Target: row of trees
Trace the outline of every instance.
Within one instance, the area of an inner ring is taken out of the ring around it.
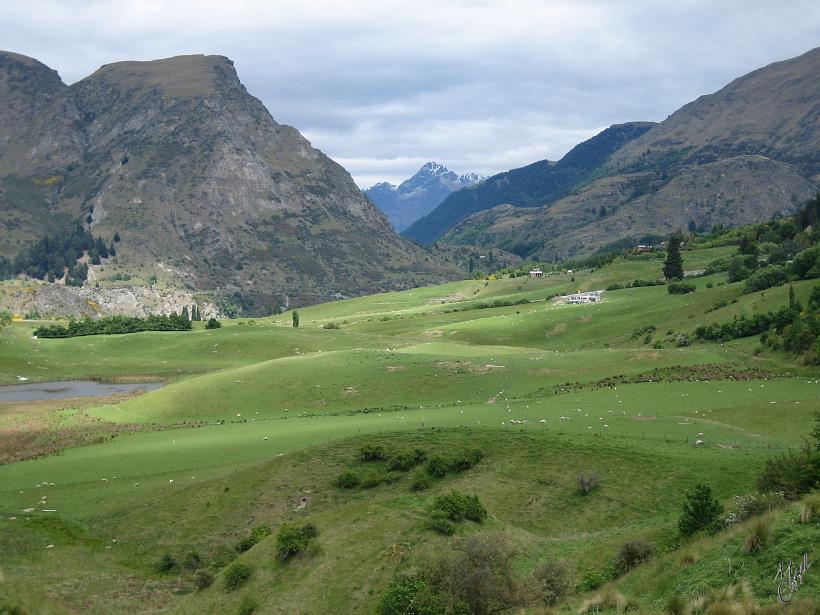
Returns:
[[[59,325],[48,325],[39,327],[34,330],[34,335],[41,338],[63,338],[81,336],[107,334],[120,334],[147,331],[186,331],[192,328],[191,321],[181,314],[172,314],[170,315],[152,315],[144,318],[125,316],[112,316],[95,319],[87,318],[80,320],[71,320],[67,326]]]

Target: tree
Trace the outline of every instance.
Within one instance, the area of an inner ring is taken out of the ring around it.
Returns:
[[[292,325],[295,329],[299,327],[299,316],[298,311],[294,310],[292,314]]]
[[[699,531],[713,527],[723,512],[723,507],[713,496],[711,489],[707,484],[697,483],[691,493],[687,494],[682,513],[678,523],[679,531],[685,536],[691,536]]]
[[[745,234],[741,239],[738,249],[739,254],[751,255],[757,258],[759,251],[757,243],[753,234]]]
[[[206,329],[216,329],[221,327],[222,326],[220,322],[216,319],[212,317],[210,317],[205,326]]]
[[[113,237],[113,241],[118,243],[118,242],[122,241],[118,232],[115,232],[114,236]]]
[[[667,246],[667,254],[663,269],[663,274],[666,279],[683,279],[684,275],[682,258],[680,252],[680,248],[681,240],[679,235],[675,234],[670,237]]]
[[[189,314],[188,307],[187,305],[184,305],[181,314],[181,318],[183,318],[186,320],[190,320]]]

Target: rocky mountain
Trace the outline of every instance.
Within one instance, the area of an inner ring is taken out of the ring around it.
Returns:
[[[402,231],[437,207],[448,195],[460,189],[480,183],[485,178],[474,173],[460,175],[435,162],[426,162],[417,173],[397,186],[386,182],[381,182],[366,190],[365,193],[387,217],[397,231]]]
[[[820,48],[799,57],[764,67],[736,80],[714,94],[702,96],[618,147],[590,174],[564,194],[556,193],[533,208],[512,198],[502,201],[486,199],[474,206],[477,213],[450,226],[445,240],[454,244],[465,243],[503,247],[521,255],[544,258],[589,253],[616,239],[651,234],[664,234],[689,228],[707,229],[716,224],[733,226],[767,220],[773,215],[791,213],[820,187]],[[529,182],[511,183],[510,191],[524,190]],[[464,197],[457,192],[447,200]]]
[[[81,219],[96,237],[122,237],[117,249],[118,266],[146,274],[158,268],[188,288],[213,291],[257,312],[279,303],[300,303],[412,285],[453,276],[456,266],[397,236],[384,216],[361,192],[344,169],[315,148],[294,128],[276,123],[260,101],[247,92],[228,57],[195,55],[145,62],[122,62],[106,65],[76,84],[66,87],[55,72],[34,59],[0,51],[0,254],[12,257],[39,236]]]
[[[643,134],[652,127],[652,123],[640,122],[612,126],[594,137],[578,145],[557,162],[543,160],[524,167],[501,173],[491,177],[475,187],[453,193],[428,215],[418,221],[402,234],[421,243],[431,243],[441,238],[447,230],[470,215],[503,204],[511,204],[521,207],[537,207],[548,201],[564,196],[595,174],[610,155],[631,140]]]

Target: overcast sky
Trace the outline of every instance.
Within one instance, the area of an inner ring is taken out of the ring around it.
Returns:
[[[425,161],[435,160],[458,172],[474,171],[487,175],[545,158],[558,159],[576,144],[612,124],[636,120],[662,120],[681,105],[755,68],[800,54],[820,44],[820,4],[816,0],[534,1],[338,1],[214,0],[88,1],[0,1],[0,48],[33,56],[58,70],[65,82],[75,82],[105,63],[130,59],[152,59],[190,53],[222,54],[231,57],[246,88],[264,102],[276,120],[296,127],[315,145],[347,168],[361,187],[383,180],[398,182],[413,174]]]

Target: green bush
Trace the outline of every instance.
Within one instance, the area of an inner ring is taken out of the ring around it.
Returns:
[[[308,523],[301,526],[291,523],[284,523],[279,529],[276,536],[277,556],[281,561],[285,561],[306,549],[310,540],[318,534],[316,528],[312,523]]]
[[[173,570],[177,567],[177,563],[174,557],[170,553],[166,553],[162,555],[162,556],[156,566],[157,570],[161,573],[165,573],[169,572]]]
[[[694,284],[682,282],[670,282],[667,286],[667,292],[670,294],[685,294],[693,292],[696,290],[696,286]]]
[[[614,563],[614,568],[616,575],[621,576],[637,566],[651,558],[655,550],[655,544],[641,539],[635,539],[627,542],[623,544],[616,557]]]
[[[186,556],[182,563],[183,567],[189,570],[195,570],[201,568],[202,564],[201,558],[198,553],[194,551],[190,551]]]
[[[216,319],[212,317],[211,316],[206,323],[205,328],[208,329],[217,329],[222,327],[222,324]]]
[[[227,591],[234,591],[246,583],[250,578],[252,576],[253,570],[250,566],[242,563],[234,563],[225,570],[224,577],[224,586]]]
[[[752,273],[746,280],[746,287],[748,292],[754,292],[774,287],[782,284],[787,281],[787,273],[784,267],[780,265],[769,265]]]
[[[614,577],[614,571],[608,567],[604,569],[589,569],[584,571],[576,587],[577,591],[584,592],[592,591],[597,589],[609,581]]]
[[[364,462],[377,461],[383,460],[387,458],[387,454],[383,446],[377,445],[365,445],[360,450],[359,459]]]
[[[427,472],[431,477],[440,478],[445,477],[449,469],[449,463],[447,459],[440,455],[436,455],[429,458],[426,465]]]
[[[691,536],[699,531],[715,529],[720,516],[723,512],[723,507],[713,496],[710,487],[702,483],[698,483],[690,493],[686,495],[686,499],[683,506],[682,514],[678,522],[678,528],[682,535]]]
[[[417,449],[412,452],[401,452],[393,454],[387,461],[387,471],[407,471],[411,469],[424,461],[426,456],[421,449]]]
[[[245,552],[261,541],[272,533],[272,531],[268,525],[261,525],[259,527],[253,528],[249,536],[241,541],[237,546],[237,550],[241,552]]]
[[[471,468],[478,464],[484,457],[484,453],[478,449],[467,449],[457,454],[450,460],[448,469],[453,472],[461,472]]]
[[[201,569],[197,571],[194,579],[197,589],[202,590],[208,588],[212,584],[214,579],[214,575],[210,570]]]
[[[432,478],[429,475],[422,471],[416,473],[411,484],[411,489],[414,491],[422,491],[427,489],[432,486],[433,482]]]
[[[438,496],[433,501],[431,514],[435,515],[439,514],[454,522],[460,522],[466,519],[473,521],[477,523],[481,523],[487,518],[487,511],[475,495],[464,495],[454,490],[449,494]]]
[[[794,256],[791,267],[793,274],[802,279],[807,279],[816,277],[820,277],[820,246],[814,246],[799,253]]]
[[[345,489],[352,489],[358,486],[361,481],[357,474],[351,471],[344,471],[334,480],[333,484],[337,487]]]
[[[456,525],[449,519],[445,513],[438,511],[434,511],[430,516],[428,520],[427,527],[432,530],[440,534],[448,536],[455,534],[456,530]]]
[[[333,322],[328,322],[323,325],[322,328],[328,330],[336,329],[340,329],[340,327],[337,323]]]

